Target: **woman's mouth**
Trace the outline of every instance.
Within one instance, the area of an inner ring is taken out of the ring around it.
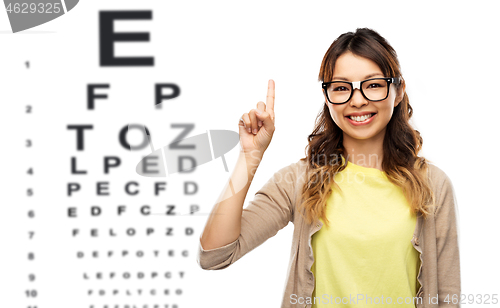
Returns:
[[[361,116],[346,116],[350,123],[356,126],[363,125],[370,123],[376,115],[376,113],[373,113],[369,114]]]

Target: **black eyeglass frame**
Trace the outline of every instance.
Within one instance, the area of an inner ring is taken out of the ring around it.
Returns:
[[[351,99],[355,89],[359,89],[364,98],[369,101],[376,102],[384,100],[388,97],[389,92],[391,83],[396,85],[400,82],[400,78],[390,77],[382,77],[384,78],[376,77],[378,78],[373,78],[361,81],[353,82],[343,81],[339,81],[323,82],[322,85],[325,95],[329,103],[338,105],[347,103]],[[372,100],[366,97],[362,89],[363,82],[364,83],[372,80],[385,80],[387,83],[387,91],[386,96],[382,99],[376,100]],[[334,103],[330,101],[329,96],[327,90],[328,86],[334,83],[345,83],[350,84],[352,90],[349,97],[345,102],[341,103]],[[356,86],[353,84],[357,84]]]

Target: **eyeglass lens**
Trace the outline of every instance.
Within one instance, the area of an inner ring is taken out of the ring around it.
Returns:
[[[362,84],[361,89],[364,94],[368,100],[381,100],[385,99],[388,93],[388,84],[386,80],[381,79],[379,80],[372,80],[366,81]],[[328,85],[327,90],[329,100],[334,103],[343,103],[347,101],[351,95],[352,89],[351,84],[344,82],[335,82]]]

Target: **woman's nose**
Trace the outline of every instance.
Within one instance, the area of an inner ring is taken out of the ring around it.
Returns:
[[[351,106],[354,106],[359,107],[368,104],[367,100],[366,100],[362,94],[360,89],[355,89],[352,91],[354,91],[350,100]]]

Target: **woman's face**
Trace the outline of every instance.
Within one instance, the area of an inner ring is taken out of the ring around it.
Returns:
[[[344,141],[346,138],[361,139],[378,139],[382,140],[388,123],[392,116],[394,107],[396,107],[403,98],[404,85],[397,94],[395,86],[391,84],[388,97],[382,101],[373,102],[364,98],[359,89],[354,90],[349,102],[339,105],[329,103],[325,95],[325,102],[329,108],[330,114],[334,122],[341,128],[344,133]],[[376,63],[366,58],[357,56],[350,52],[346,52],[337,58],[332,80],[362,81],[370,78],[383,77],[395,77],[393,76],[384,76],[381,70]],[[359,113],[368,114],[375,113],[370,120],[369,118],[366,124],[359,125],[355,125],[352,120],[347,116],[353,113]]]

